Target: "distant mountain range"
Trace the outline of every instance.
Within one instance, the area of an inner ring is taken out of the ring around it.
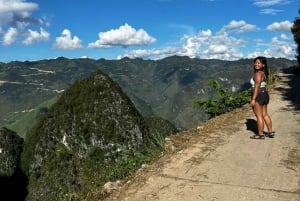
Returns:
[[[56,59],[35,61],[0,63],[0,126],[5,126],[16,132],[21,136],[24,137],[29,128],[45,114],[50,106],[61,96],[62,92],[70,87],[74,82],[85,78],[97,70],[101,70],[119,84],[124,92],[126,93],[139,111],[144,116],[157,116],[170,121],[179,129],[188,129],[194,127],[200,122],[207,118],[203,113],[194,110],[192,106],[194,101],[199,98],[209,98],[213,97],[214,93],[207,85],[209,80],[216,80],[221,84],[227,87],[233,92],[245,89],[249,87],[248,82],[253,73],[252,64],[252,59],[244,59],[236,61],[211,60],[201,59],[192,59],[187,57],[173,56],[160,60],[149,60],[124,58],[120,60],[108,60],[102,59],[98,60],[86,59],[69,59],[61,57]],[[298,65],[295,60],[268,58],[268,64],[270,69],[273,73],[285,68]]]

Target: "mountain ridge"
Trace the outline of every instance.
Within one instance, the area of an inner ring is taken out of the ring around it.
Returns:
[[[16,121],[26,114],[20,111],[28,111],[34,108],[41,103],[55,97],[59,97],[62,91],[66,89],[77,80],[84,78],[93,72],[100,69],[120,85],[124,91],[128,95],[142,115],[147,116],[157,116],[169,120],[178,128],[183,130],[194,127],[200,122],[206,119],[205,115],[199,111],[195,111],[192,106],[193,102],[200,97],[207,98],[211,98],[214,92],[210,90],[207,84],[210,79],[218,80],[232,91],[242,90],[247,88],[248,77],[252,74],[252,59],[244,59],[237,61],[210,60],[200,59],[192,59],[187,57],[174,56],[159,60],[149,60],[124,58],[120,60],[109,60],[101,59],[97,60],[85,59],[69,59],[61,57],[56,59],[36,61],[14,62],[0,64],[0,80],[5,82],[0,87],[1,98],[0,103],[6,107],[0,107],[0,125],[5,126],[16,131],[22,130],[22,137],[27,129],[15,129]],[[269,58],[268,61],[271,71],[275,72],[281,69],[296,65],[296,61],[292,61],[284,59]],[[12,82],[18,82],[22,84],[12,84]]]

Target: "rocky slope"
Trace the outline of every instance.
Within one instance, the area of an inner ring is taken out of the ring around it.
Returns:
[[[19,166],[19,161],[22,150],[23,143],[23,139],[20,137],[14,132],[4,127],[0,129],[0,176],[12,176],[14,172]]]
[[[29,177],[28,195],[26,200],[81,200],[99,193],[104,183],[109,180],[125,177],[133,169],[138,168],[150,155],[160,153],[159,140],[176,132],[175,127],[166,120],[151,118],[144,118],[136,109],[128,97],[121,89],[118,84],[101,71],[97,71],[87,78],[75,82],[69,89],[64,92],[60,98],[49,110],[43,119],[27,134],[22,155],[22,168]]]

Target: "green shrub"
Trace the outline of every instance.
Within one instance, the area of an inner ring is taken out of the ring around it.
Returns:
[[[216,91],[216,95],[217,99],[215,100],[210,99],[208,100],[201,100],[194,101],[193,105],[194,109],[203,109],[205,113],[207,113],[210,117],[211,118],[227,112],[239,107],[249,102],[251,98],[251,94],[250,89],[248,89],[239,93],[229,93],[227,88],[223,86],[219,85],[219,83],[215,80],[210,80],[208,84],[208,85]]]

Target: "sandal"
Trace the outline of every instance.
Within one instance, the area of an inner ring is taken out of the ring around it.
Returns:
[[[266,136],[270,138],[274,138],[275,135],[275,131],[274,131],[267,133],[267,135]]]
[[[250,136],[250,139],[265,139],[265,135],[261,134],[263,135],[253,134],[255,135]]]

